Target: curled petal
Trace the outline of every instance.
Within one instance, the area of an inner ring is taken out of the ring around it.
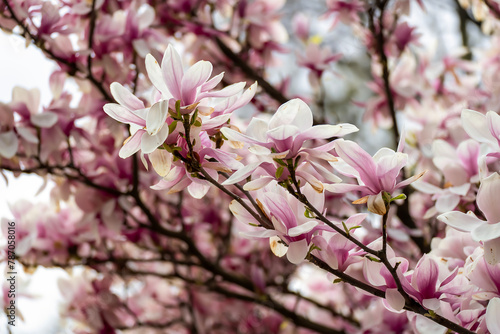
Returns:
[[[152,136],[156,135],[165,124],[167,118],[168,112],[168,108],[169,100],[161,100],[153,105],[150,109],[147,115],[146,120],[146,127],[148,134]]]
[[[154,57],[150,54],[147,54],[145,61],[146,69],[150,80],[155,87],[162,95],[163,99],[169,99],[173,97],[167,87],[163,78],[161,69],[158,63]]]

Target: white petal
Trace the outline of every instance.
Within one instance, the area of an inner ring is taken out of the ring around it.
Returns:
[[[27,141],[31,143],[37,144],[39,141],[37,136],[33,133],[32,128],[22,127],[16,127],[16,130],[19,135]]]
[[[460,231],[466,232],[470,232],[480,226],[486,223],[473,215],[455,211],[445,213],[438,216],[437,219],[456,229]]]
[[[241,232],[239,234],[240,236],[246,239],[254,239],[269,238],[277,235],[277,231],[274,230],[260,229],[255,231]]]
[[[442,213],[450,211],[455,209],[455,207],[459,204],[460,200],[460,196],[453,194],[447,194],[439,196],[436,202],[436,208],[439,213]]]
[[[495,265],[499,263],[500,261],[500,238],[495,238],[497,239],[489,240],[484,242],[484,256],[486,261],[491,265]]]
[[[287,253],[287,258],[290,262],[294,264],[298,264],[302,262],[305,258],[308,252],[309,248],[306,239],[301,239],[303,240],[292,242],[290,242]]]
[[[162,177],[166,176],[169,172],[171,168],[172,158],[172,154],[171,154],[165,150],[156,150],[149,154],[149,158],[155,171]]]
[[[270,176],[265,176],[258,178],[249,182],[244,185],[244,190],[249,191],[254,191],[260,189],[264,187],[271,182],[274,178]]]
[[[468,133],[470,137],[480,142],[496,142],[496,141],[491,134],[488,127],[486,116],[476,111],[468,109],[463,109],[461,116],[464,130]]]
[[[168,108],[169,100],[161,100],[153,105],[150,109],[147,115],[146,122],[146,127],[148,134],[152,136],[157,134],[162,128],[165,124],[167,118],[168,112]]]
[[[309,232],[315,228],[319,223],[318,221],[309,221],[307,222],[299,225],[289,229],[287,234],[292,237],[295,237]]]
[[[282,243],[280,238],[277,236],[273,236],[269,239],[271,251],[273,252],[273,254],[279,257],[280,257],[284,256],[287,252],[288,251],[288,247]]]
[[[169,91],[164,80],[163,81],[163,76],[159,65],[155,58],[151,54],[147,54],[145,61],[146,69],[150,80],[155,87],[157,89],[161,92],[162,98],[167,99],[173,98]]]
[[[397,289],[387,289],[385,292],[386,299],[388,303],[393,309],[397,311],[400,311],[404,308],[405,304],[405,299]]]
[[[482,224],[473,230],[471,234],[472,238],[476,241],[486,241],[498,238],[500,237],[500,223],[492,224],[484,223],[486,224]]]
[[[223,185],[228,185],[236,183],[241,181],[251,175],[255,170],[262,162],[258,162],[256,163],[251,163],[238,170],[234,173],[226,180],[221,184]]]
[[[13,131],[9,131],[0,134],[0,155],[4,157],[5,158],[9,159],[13,157],[17,151],[18,147],[18,139],[16,135]]]
[[[305,102],[300,99],[293,99],[280,106],[269,122],[269,128],[272,129],[282,125],[294,125],[298,127],[301,132],[306,130],[310,128],[313,124],[313,118],[312,113],[309,107]]]
[[[486,321],[486,325],[490,333],[495,334],[500,333],[500,298],[494,298],[489,301],[486,311],[486,315],[485,317]]]
[[[41,128],[49,128],[53,126],[57,121],[59,116],[55,113],[49,111],[45,111],[45,112],[38,114],[32,114],[30,118],[32,124]]]

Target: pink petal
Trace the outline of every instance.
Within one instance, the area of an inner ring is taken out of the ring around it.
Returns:
[[[189,68],[184,74],[181,84],[181,89],[182,99],[185,104],[190,104],[194,103],[197,93],[197,89],[210,78],[213,68],[211,63],[207,61],[199,61]]]
[[[351,141],[347,141],[340,139],[336,141],[335,149],[340,158],[341,158],[348,164],[356,169],[359,173],[361,179],[365,184],[371,190],[374,195],[381,191],[380,187],[377,176],[377,167],[372,157],[357,144]]]
[[[243,89],[245,86],[245,82],[239,82],[241,83],[237,83],[230,85],[219,91],[207,92],[202,93],[198,96],[198,100],[201,100],[202,98],[213,97],[219,97],[221,98],[233,96],[240,93]]]
[[[497,141],[497,142],[500,146],[500,115],[493,111],[489,111],[486,115],[488,125],[490,132]]]
[[[141,118],[132,112],[128,109],[118,104],[114,103],[109,103],[104,105],[103,109],[106,114],[116,120],[122,123],[129,124],[135,124],[144,127],[146,124],[145,120]]]
[[[189,193],[193,198],[200,199],[204,197],[210,188],[210,184],[206,181],[197,179],[192,179],[192,180],[191,184],[187,187]]]
[[[128,90],[120,84],[116,82],[113,82],[110,87],[111,93],[117,103],[132,111],[135,110],[144,108],[144,103],[135,96]]]
[[[147,133],[143,130],[139,130],[126,140],[119,152],[119,157],[124,159],[131,156],[139,150],[141,146],[141,139],[143,135]]]
[[[206,82],[201,85],[200,92],[205,92],[210,90],[214,88],[222,81],[224,74],[224,72],[223,72],[219,74],[213,77],[213,78]]]
[[[176,100],[180,100],[182,98],[181,91],[181,86],[183,75],[184,75],[183,66],[180,56],[170,43],[164,54],[162,62],[162,70],[163,78],[170,92]]]
[[[239,141],[244,142],[250,144],[254,144],[268,148],[270,148],[274,145],[272,143],[268,143],[259,141],[246,135],[232,129],[225,127],[221,129],[221,131],[224,136],[230,140],[235,141]]]

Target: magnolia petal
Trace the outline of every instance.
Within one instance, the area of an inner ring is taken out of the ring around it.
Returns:
[[[247,104],[251,101],[255,94],[257,89],[257,82],[253,83],[248,89],[244,91],[242,95],[237,99],[235,101],[226,111],[225,109],[225,113],[230,113],[237,109],[238,109]],[[266,127],[267,129],[267,124]],[[247,132],[248,134],[248,129]]]
[[[243,180],[252,174],[255,170],[262,162],[259,162],[255,163],[251,163],[238,170],[234,173],[226,180],[221,184],[223,185],[228,185],[233,184],[239,182]]]
[[[489,240],[484,242],[484,257],[487,262],[491,265],[495,265],[499,263],[500,261],[500,238],[495,238],[497,239]]]
[[[143,130],[139,130],[135,133],[125,141],[122,147],[119,152],[119,157],[123,159],[129,157],[134,154],[140,149],[141,145],[141,139],[144,133],[147,133]]]
[[[379,194],[375,195],[371,195],[368,197],[367,204],[368,210],[376,214],[382,215],[386,214],[387,210],[387,208],[381,192]]]
[[[185,104],[189,104],[194,103],[196,98],[197,92],[197,88],[207,81],[210,77],[212,72],[213,67],[211,63],[207,61],[199,61],[189,68],[184,74],[181,84],[182,92],[181,90],[182,99]]]
[[[339,139],[335,141],[335,149],[340,158],[346,162],[349,165],[356,169],[365,185],[374,193],[379,193],[381,189],[379,183],[377,176],[377,167],[372,157],[355,142]]]
[[[268,238],[276,236],[278,232],[274,230],[260,229],[256,231],[242,232],[240,232],[239,235],[244,238],[253,240],[257,239]]]
[[[457,205],[459,204],[460,200],[460,196],[459,196],[455,194],[445,194],[440,196],[439,196],[436,202],[436,208],[439,213],[442,213],[454,210]]]
[[[280,126],[273,128],[270,129],[272,130],[267,131],[267,136],[272,138],[276,140],[284,140],[288,138],[292,137],[298,134],[300,129],[296,126],[292,125],[280,125]]]
[[[500,237],[500,223],[493,224],[485,223],[486,224],[482,224],[473,230],[472,231],[471,235],[474,241],[486,241],[498,238]]]
[[[311,185],[314,190],[319,193],[322,193],[324,189],[324,186],[322,182],[321,182],[315,177],[311,174],[303,171],[298,171],[297,170],[296,175],[304,179],[307,183]]]
[[[257,118],[253,118],[250,122],[246,130],[246,135],[260,142],[266,142],[267,140],[268,123],[265,121],[261,119]]]
[[[391,308],[395,310],[396,311],[402,311],[405,305],[405,299],[397,289],[388,289],[385,291],[385,295],[387,302]]]
[[[162,177],[166,176],[167,175],[171,168],[172,160],[172,154],[171,154],[165,150],[156,150],[149,154],[149,160],[150,160],[154,170]]]
[[[114,81],[110,86],[111,93],[117,103],[132,111],[132,110],[143,109],[145,104],[135,96],[128,90],[119,83]]]
[[[254,217],[238,202],[236,200],[232,200],[229,206],[229,208],[232,213],[235,217],[240,223],[247,224],[251,223],[258,224],[258,223]],[[251,207],[251,203],[247,200],[243,200],[243,201]]]
[[[230,140],[235,141],[244,142],[250,144],[259,145],[270,149],[272,147],[272,143],[267,143],[259,141],[244,134],[235,130],[225,127],[221,129],[221,131],[224,136]]]
[[[13,131],[7,131],[9,132],[0,133],[0,155],[4,157],[5,158],[9,159],[13,157],[17,151],[18,147],[18,139],[16,135]]]
[[[55,113],[49,111],[45,111],[45,112],[38,114],[32,114],[30,118],[30,120],[32,124],[41,128],[49,128],[56,124],[58,119],[58,115]]]
[[[280,106],[276,112],[272,117],[269,122],[269,128],[271,129],[276,128],[282,125],[294,125],[302,132],[312,127],[313,123],[313,119],[312,112],[308,105],[300,99],[296,98],[291,100]]]
[[[497,142],[500,146],[500,115],[497,113],[493,111],[489,111],[486,115],[488,125],[490,132],[497,141]]]
[[[169,100],[161,100],[153,105],[150,109],[147,115],[146,120],[146,128],[149,135],[152,136],[156,135],[165,124],[167,118],[168,112],[168,108]]]
[[[282,243],[281,239],[277,236],[273,236],[269,239],[270,245],[271,250],[275,256],[281,257],[284,256],[287,252],[288,251],[288,247]]]
[[[486,223],[476,217],[472,214],[465,214],[461,212],[455,211],[445,213],[438,216],[437,219],[456,229],[460,231],[466,232],[470,232],[482,225]]]
[[[289,245],[287,253],[287,258],[290,262],[294,264],[298,264],[302,262],[305,258],[307,254],[309,249],[308,244],[306,239],[301,239],[303,240],[292,242],[290,242]]]
[[[365,186],[350,184],[344,184],[338,183],[336,184],[324,184],[324,189],[327,191],[334,193],[346,193],[352,191],[358,191],[366,189],[366,187]]]
[[[300,134],[300,138],[303,140],[314,139],[324,139],[343,136],[360,130],[356,126],[349,124],[342,124],[332,125],[325,124],[319,125],[314,126]]]
[[[486,219],[490,223],[500,223],[500,205],[498,205],[498,196],[500,193],[500,174],[494,173],[488,177],[482,180],[478,192],[476,201],[479,208],[483,213]]]
[[[264,187],[272,181],[274,180],[274,178],[270,176],[263,176],[259,178],[258,178],[247,183],[243,186],[244,190],[249,191],[254,191],[260,189]]]
[[[198,97],[198,100],[203,99],[201,98],[214,97],[220,98],[229,97],[238,94],[243,90],[245,86],[245,82],[240,82],[228,86],[221,90],[220,91],[208,92],[201,93]]]
[[[180,100],[182,96],[181,93],[181,87],[182,79],[184,75],[183,66],[180,56],[170,43],[164,54],[162,61],[162,72],[163,78],[170,92],[176,100]]]
[[[198,180],[194,181],[194,179],[189,186],[187,188],[188,191],[191,196],[196,199],[200,199],[204,197],[208,191],[210,187],[210,183],[206,181],[202,180]]]
[[[22,127],[16,127],[16,130],[19,135],[24,139],[29,142],[35,144],[37,144],[39,141],[38,137],[33,133],[33,129],[32,128]]]
[[[122,123],[129,124],[135,124],[144,127],[146,124],[145,120],[135,114],[126,108],[118,104],[114,103],[109,103],[104,105],[103,109],[106,114],[116,120]]]
[[[461,117],[464,130],[468,133],[470,137],[480,142],[496,142],[496,141],[491,134],[488,127],[486,116],[476,111],[468,109],[464,109],[462,112]]]
[[[150,135],[146,132],[145,131],[143,137],[142,135],[141,144],[141,150],[144,154],[148,154],[151,153],[164,143],[168,135],[168,131],[169,131],[167,126],[165,126],[155,135]]]
[[[486,325],[490,333],[500,333],[500,316],[499,318],[500,310],[500,298],[494,298],[489,301],[486,311],[485,319],[486,321]]]
[[[224,74],[224,72],[221,73],[215,76],[211,79],[201,85],[200,90],[201,92],[205,92],[210,90],[214,88],[222,81]]]
[[[319,223],[318,221],[309,221],[307,222],[299,225],[289,229],[287,234],[291,237],[296,237],[300,235],[306,234],[313,230]]]
[[[161,69],[157,61],[151,54],[147,54],[145,60],[146,70],[149,78],[152,83],[158,91],[162,94],[162,98],[167,99],[173,98],[165,83],[162,73]]]

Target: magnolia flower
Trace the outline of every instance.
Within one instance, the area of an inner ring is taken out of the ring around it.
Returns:
[[[249,238],[270,238],[271,248],[276,255],[281,256],[285,254],[290,262],[297,264],[304,260],[310,248],[313,235],[318,231],[323,230],[332,230],[328,227],[320,224],[318,220],[306,217],[303,213],[307,210],[302,203],[283,189],[275,184],[273,188],[270,184],[258,194],[257,198],[261,204],[263,210],[272,222],[274,229],[263,229],[252,232],[242,233],[242,236]],[[313,206],[322,212],[324,205],[324,194],[318,194],[308,183],[301,189]],[[239,221],[243,223],[258,223],[244,208],[241,204],[233,200],[230,205],[230,210]],[[288,247],[282,245],[280,240],[286,241]]]
[[[476,202],[478,207],[484,215],[486,221],[479,219],[470,211],[466,214],[461,212],[455,211],[442,214],[436,218],[459,231],[470,232],[472,237],[475,241],[482,241],[484,245],[485,258],[489,264],[495,264],[500,262],[500,207],[498,204],[498,196],[500,193],[500,174],[494,173],[482,181],[477,196]]]
[[[300,154],[307,156],[309,161],[314,159],[329,160],[335,160],[334,156],[327,152],[333,148],[334,143],[332,142],[313,148],[303,148],[304,142],[308,140],[343,136],[358,130],[354,125],[349,124],[327,125],[319,125],[313,126],[313,115],[306,103],[299,99],[294,99],[281,106],[268,122],[258,118],[253,118],[248,126],[245,134],[229,128],[222,128],[221,132],[230,140],[244,142],[250,145],[249,151],[254,154],[266,158],[291,159],[296,157]],[[239,170],[223,183],[224,185],[233,184],[246,178],[254,172],[256,168],[265,163],[262,161],[248,164],[243,168]]]
[[[211,63],[207,61],[199,61],[192,66],[184,73],[183,66],[180,56],[170,44],[164,54],[161,67],[152,55],[148,54],[145,59],[148,76],[152,83],[161,94],[161,99],[170,100],[170,108],[175,109],[175,105],[176,101],[180,101],[181,109],[183,113],[189,113],[194,111],[197,106],[201,114],[210,114],[214,109],[200,106],[197,105],[202,99],[210,97],[225,98],[239,94],[243,90],[245,83],[241,82],[231,85],[219,91],[209,92],[220,83],[225,73],[221,73],[209,80],[213,67]]]
[[[313,116],[311,111],[307,104],[299,99],[293,99],[282,105],[279,108],[268,122],[258,118],[253,118],[244,134],[229,128],[225,128],[220,131],[230,140],[245,142],[251,145],[250,150],[252,153],[260,155],[270,155],[285,159],[290,159],[296,157],[300,151],[304,151],[314,155],[314,149],[303,149],[302,146],[306,140],[317,139],[323,139],[342,136],[359,130],[353,125],[349,124],[327,125],[319,125],[313,126]]]
[[[402,188],[416,180],[422,176],[423,172],[398,183],[397,179],[402,168],[406,165],[408,158],[407,154],[401,153],[402,147],[401,141],[397,152],[387,148],[382,148],[372,157],[355,142],[340,139],[335,142],[335,150],[342,161],[333,162],[332,164],[336,170],[347,176],[354,177],[358,180],[358,184],[331,184],[325,185],[325,189],[331,192],[338,193],[344,193],[350,191],[360,191],[369,195],[356,203],[363,203],[368,202],[368,209],[373,212],[380,214],[385,214],[386,209],[382,195],[384,191],[391,194],[397,189]]]
[[[144,103],[121,85],[115,82],[111,84],[111,93],[118,104],[114,103],[108,103],[103,108],[106,113],[111,117],[120,122],[128,124],[136,128],[134,133],[125,142],[119,153],[120,158],[126,158],[141,150],[143,154],[149,154],[154,152],[158,146],[162,145],[169,133],[168,126],[165,126],[168,114],[168,108],[169,100],[162,100],[156,103],[150,108],[145,108]]]

